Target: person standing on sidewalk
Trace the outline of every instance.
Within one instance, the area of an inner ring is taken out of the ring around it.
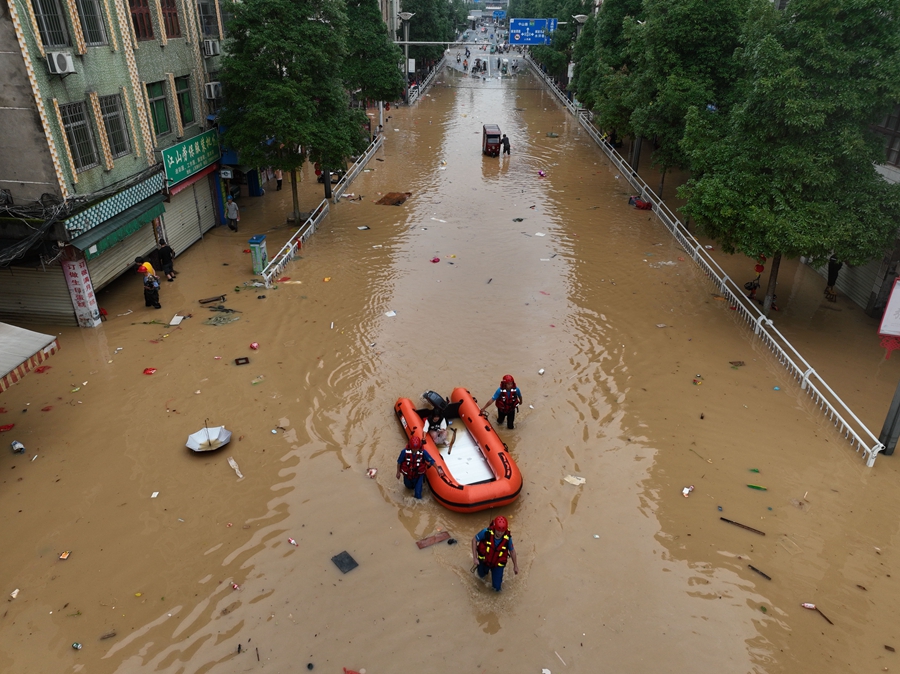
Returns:
[[[274,174],[276,181],[277,185],[276,187],[276,191],[281,191],[283,183],[283,171],[279,168],[274,169]]]
[[[240,215],[239,208],[230,194],[227,198],[225,213],[228,221],[228,228],[237,233],[238,229],[238,223],[240,219]]]

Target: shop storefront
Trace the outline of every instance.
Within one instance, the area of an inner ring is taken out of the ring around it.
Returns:
[[[162,224],[162,234],[178,256],[216,224],[217,218],[216,204],[221,202],[221,191],[217,169],[220,155],[217,130],[213,129],[162,151],[167,185],[168,197]]]

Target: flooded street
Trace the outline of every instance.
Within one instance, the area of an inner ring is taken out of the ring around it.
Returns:
[[[288,237],[289,190],[244,203],[240,235],[218,227],[176,261],[179,278],[161,288],[162,311],[143,308],[140,279],[123,277],[99,298],[111,319],[96,330],[65,329],[48,373],[30,375],[3,396],[2,422],[16,425],[4,438],[25,443],[26,455],[0,454],[0,506],[7,543],[0,553],[8,600],[0,624],[0,671],[17,673],[270,672],[402,672],[693,672],[879,672],[900,668],[896,604],[898,478],[895,459],[882,456],[870,470],[735,316],[651,214],[628,207],[629,185],[532,74],[488,82],[446,71],[415,107],[386,112],[384,148],[348,189],[364,199],[337,204],[275,289],[251,288],[247,237],[267,232],[270,257]],[[500,510],[461,515],[413,497],[393,475],[405,437],[392,409],[396,399],[465,386],[483,405],[506,373],[513,373],[525,399],[513,431],[493,423],[521,469],[525,486],[516,504]],[[861,374],[841,365],[839,331],[815,355],[836,358],[824,376],[851,403],[884,414],[898,371],[892,360]],[[470,538],[499,513],[509,518],[521,572],[507,571],[500,596],[472,573]],[[183,444],[206,421],[233,431],[233,442],[219,451],[194,456]],[[494,122],[511,138],[512,156],[481,157],[481,126]],[[212,314],[196,300],[222,293],[240,320],[219,327],[202,324]],[[823,319],[810,308],[790,334],[813,339]],[[312,210],[322,194],[307,170],[300,210]],[[440,529],[459,541],[418,550],[414,542]],[[343,576],[330,559],[346,550],[360,566]],[[382,193],[412,192],[402,207],[375,205]],[[178,311],[193,315],[175,329],[162,325]],[[721,516],[761,531],[764,536],[723,521]],[[815,603],[832,624],[800,602]]]

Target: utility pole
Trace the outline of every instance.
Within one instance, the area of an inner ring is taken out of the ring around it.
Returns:
[[[403,68],[406,93],[406,101],[408,104],[409,98],[409,54],[409,22],[415,14],[408,12],[401,12],[397,15],[403,23],[404,33],[404,55],[405,55]]]

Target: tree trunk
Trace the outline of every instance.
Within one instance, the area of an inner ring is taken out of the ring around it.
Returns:
[[[658,190],[657,195],[661,201],[663,200],[663,196],[664,182],[667,170],[665,167],[661,172],[661,176]]]
[[[763,304],[763,311],[764,315],[769,316],[775,299],[775,292],[777,283],[777,279],[781,258],[781,253],[775,253],[772,259],[769,279]]]
[[[324,195],[326,199],[332,199],[332,194],[331,171],[328,169],[323,169],[322,173],[324,180]]]
[[[299,219],[299,208],[298,185],[298,180],[297,169],[291,169],[291,185],[293,205],[293,211],[292,216],[295,222]]]
[[[634,141],[634,148],[630,162],[633,174],[637,174],[638,170],[641,152],[642,141],[642,137],[637,136]]]

